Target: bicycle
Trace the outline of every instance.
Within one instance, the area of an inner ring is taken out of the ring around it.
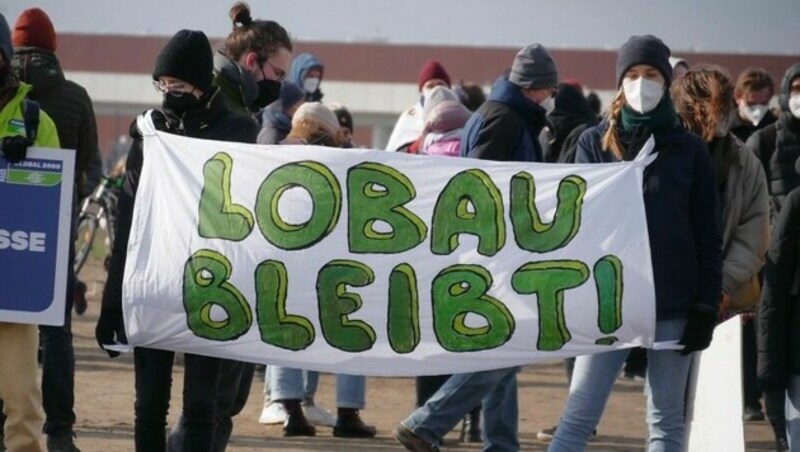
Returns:
[[[92,251],[99,230],[103,230],[105,234],[104,242],[105,252],[104,265],[107,269],[114,243],[114,238],[117,208],[117,191],[121,189],[123,182],[123,177],[111,177],[103,176],[100,182],[89,197],[83,201],[78,220],[75,248],[75,258],[73,262],[74,273],[77,277]]]

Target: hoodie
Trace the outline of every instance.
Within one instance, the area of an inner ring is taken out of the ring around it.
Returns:
[[[590,105],[580,90],[571,85],[562,83],[554,100],[555,106],[554,110],[547,115],[548,130],[547,139],[548,143],[543,143],[544,162],[567,162],[574,161],[574,155],[578,137],[582,131],[598,122]],[[567,154],[573,155],[571,161]]]
[[[325,65],[315,56],[309,53],[301,53],[292,60],[288,76],[288,80],[303,88],[304,81],[309,71],[313,69],[317,69],[321,72],[320,79],[320,85],[324,74]],[[319,87],[312,93],[306,93],[306,100],[310,102],[318,102],[322,100],[323,95]]]

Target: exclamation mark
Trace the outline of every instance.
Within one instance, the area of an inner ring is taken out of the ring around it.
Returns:
[[[598,325],[601,332],[608,335],[619,329],[622,324],[622,296],[623,292],[622,269],[622,262],[615,256],[609,255],[602,258],[595,264],[593,272],[598,296]],[[608,336],[596,340],[596,345],[611,345],[619,339],[615,336]]]

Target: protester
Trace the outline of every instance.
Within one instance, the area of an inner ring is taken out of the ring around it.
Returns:
[[[279,98],[281,83],[286,77],[291,59],[292,43],[286,30],[277,22],[266,20],[254,20],[246,3],[238,2],[230,9],[230,16],[233,22],[233,30],[227,37],[224,44],[224,50],[214,55],[214,84],[219,87],[229,109],[239,113],[257,112]]]
[[[174,35],[158,55],[153,72],[154,85],[163,95],[161,110],[152,111],[152,121],[157,129],[170,133],[201,139],[255,143],[258,130],[252,118],[229,111],[219,89],[212,85],[213,57],[210,45],[205,35],[201,31],[182,30]],[[136,195],[142,168],[142,135],[135,121],[130,130],[134,141],[128,157],[124,188],[119,197],[117,232],[102,308],[96,331],[97,342],[101,347],[125,341],[121,302],[125,259]],[[134,351],[134,363],[136,382],[135,427],[136,451],[163,451],[166,447],[165,429],[170,397],[174,352],[138,347]],[[180,424],[183,431],[182,439],[177,446],[184,451],[217,451],[214,446],[217,410],[217,391],[222,360],[193,354],[185,354],[184,396]],[[147,121],[147,114],[141,116],[136,121]],[[117,353],[109,352],[112,357]]]
[[[760,328],[758,339],[758,381],[761,388],[768,394],[785,394],[785,432],[776,432],[776,450],[796,450],[800,440],[800,346],[800,336],[800,319],[798,315],[798,295],[795,289],[798,283],[798,270],[800,263],[798,252],[800,248],[800,188],[795,188],[787,196],[774,226],[773,240],[768,253],[765,275],[764,293],[759,309],[758,319]],[[791,97],[800,98],[800,90]],[[800,112],[795,117],[795,121],[800,120]],[[800,160],[796,168],[800,174]],[[795,100],[796,105],[800,100]]]
[[[268,105],[262,112],[262,127],[258,136],[258,144],[278,144],[286,138],[291,129],[291,119],[295,112],[305,100],[304,92],[299,86],[289,81],[283,81],[281,84],[280,98]]]
[[[755,306],[759,298],[759,287],[758,274],[764,263],[769,240],[769,206],[766,177],[759,161],[729,130],[731,118],[734,113],[733,84],[724,70],[713,65],[690,70],[681,79],[674,82],[672,93],[676,109],[686,129],[702,138],[708,146],[721,201],[723,258],[721,310],[739,310]]]
[[[451,80],[448,73],[440,62],[430,59],[423,65],[419,73],[417,81],[419,96],[418,102],[402,113],[394,127],[385,150],[392,152],[396,151],[409,152],[409,148],[419,137],[423,131],[422,104],[426,93],[438,86],[445,86],[451,89]],[[419,149],[411,149],[411,153],[416,153]]]
[[[343,140],[342,148],[352,148],[356,147],[355,143],[353,142],[354,124],[352,113],[344,106],[339,104],[331,104],[330,108],[338,119]]]
[[[558,88],[554,101],[555,107],[547,116],[547,125],[546,132],[543,136],[545,142],[541,143],[545,162],[573,163],[574,161],[578,138],[583,131],[597,123],[597,119],[588,102],[580,90],[571,85],[562,83]]]
[[[546,122],[547,105],[552,106],[558,80],[557,68],[548,51],[538,43],[524,48],[516,54],[508,79],[501,77],[495,81],[488,101],[472,114],[463,131],[460,151],[461,155],[485,160],[539,162],[543,159],[538,137]],[[444,437],[469,411],[479,404],[483,407],[483,427],[484,450],[519,450],[519,442],[517,430],[518,420],[516,375],[519,367],[453,375],[424,405],[416,410],[399,425],[394,432],[395,438],[409,450],[436,450]]]
[[[433,89],[426,98],[423,110],[424,127],[419,146],[420,154],[447,156],[460,156],[461,135],[464,127],[470,116],[470,112],[460,101],[457,94],[447,88],[439,86]]]
[[[306,101],[311,102],[320,102],[323,96],[320,86],[324,75],[325,67],[317,57],[309,53],[302,53],[293,59],[289,71],[288,80],[303,88]]]
[[[596,118],[600,118],[602,110],[602,102],[598,94],[594,91],[590,91],[586,97]]]
[[[486,100],[486,96],[481,86],[477,84],[462,81],[457,85],[453,87],[453,91],[457,94],[461,103],[471,112],[473,112],[479,108]]]
[[[287,414],[283,429],[283,435],[287,437],[298,436],[315,436],[317,430],[306,418],[302,405],[304,397],[302,370],[276,366],[270,366],[270,395],[273,402],[281,402]],[[375,427],[364,424],[358,411],[365,407],[365,376],[337,374],[337,412],[336,421],[333,427],[334,437],[353,438],[370,438],[376,435]],[[317,102],[308,102],[300,106],[294,116],[289,138],[296,138],[310,145],[333,147],[341,147],[344,142],[337,117],[329,108]]]
[[[800,95],[800,62],[787,69],[781,82],[779,99],[780,111],[777,121],[753,133],[747,142],[747,146],[760,160],[767,177],[772,223],[776,224],[787,195],[800,185],[800,177],[794,164],[800,156]],[[746,373],[750,378],[750,388],[745,388],[746,415],[755,420],[764,418],[759,401],[760,392],[764,388],[758,388],[755,379],[755,368],[762,365],[754,357],[749,359],[747,355],[743,359]],[[784,390],[764,390],[766,414],[776,434],[776,442],[781,440],[786,420],[784,416]],[[752,336],[747,343],[751,344],[757,334],[762,336],[771,334],[768,326],[758,325],[749,332]],[[755,345],[748,352],[754,353]]]
[[[37,383],[37,352],[39,341],[37,325],[0,322],[0,394],[4,400],[3,413],[6,417],[3,430],[5,447],[11,451],[39,451],[42,425],[42,394]],[[26,158],[28,146],[60,148],[59,140],[54,122],[40,107],[38,103],[25,97],[33,90],[30,85],[20,82],[13,73],[12,62],[14,54],[10,29],[4,15],[0,15],[0,151],[5,159],[12,163],[18,163]],[[34,114],[38,108],[38,115]]]
[[[738,108],[737,113],[732,119],[731,130],[741,141],[746,142],[753,133],[775,122],[777,118],[768,107],[775,90],[775,84],[771,76],[766,70],[759,68],[748,68],[741,73],[736,82],[734,92],[735,101]]]
[[[673,80],[676,81],[683,77],[690,68],[688,61],[682,58],[678,57],[671,56],[669,60],[671,66],[673,71]]]
[[[55,30],[47,14],[39,8],[31,8],[23,11],[16,21],[12,35],[14,54],[12,64],[19,80],[33,86],[28,97],[38,102],[55,122],[61,147],[76,150],[72,226],[75,227],[79,204],[77,193],[85,191],[87,171],[91,163],[98,155],[96,125],[91,100],[83,87],[65,78],[55,53],[57,43]],[[39,326],[42,344],[42,396],[46,417],[44,431],[47,435],[48,450],[77,451],[73,443],[74,405],[74,351],[72,343],[71,316],[75,278],[72,265],[69,264],[65,319],[64,326]],[[71,241],[69,263],[74,259],[74,241]]]
[[[649,137],[653,136],[658,159],[644,174],[644,199],[651,249],[656,301],[656,342],[678,340],[684,348],[678,353],[671,350],[649,350],[646,388],[648,401],[649,451],[682,450],[684,439],[684,402],[692,353],[707,348],[711,341],[721,292],[722,253],[716,189],[710,154],[702,140],[682,128],[668,92],[672,79],[672,69],[669,63],[670,50],[659,38],[647,35],[631,37],[619,50],[616,67],[616,80],[619,90],[605,121],[583,133],[578,142],[577,163],[598,163],[633,159]],[[582,450],[598,423],[615,380],[628,353],[625,349],[577,357],[570,392],[558,429],[549,450],[554,452]]]

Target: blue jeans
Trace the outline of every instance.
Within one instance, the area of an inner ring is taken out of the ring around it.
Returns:
[[[481,404],[483,408],[482,425],[484,440],[483,451],[519,451],[518,429],[517,381],[515,377],[520,367],[514,367],[464,374],[455,374],[421,407],[415,411],[401,423],[424,440],[432,444],[441,444],[442,438],[475,407]]]
[[[581,356],[576,360],[570,392],[564,412],[548,451],[552,452],[571,451],[582,451],[601,417],[614,383],[630,350],[616,350],[603,353]],[[682,452],[685,436],[684,427],[684,405],[686,388],[692,356],[684,356],[673,350],[648,350],[648,363],[646,383],[647,407],[647,421],[649,429],[648,452]],[[656,341],[680,340],[686,323],[684,319],[657,322],[656,328]]]
[[[271,401],[299,399],[308,399],[313,400],[318,384],[319,372],[276,366],[270,366],[268,373],[270,379],[269,388]],[[365,376],[337,374],[336,379],[337,393],[336,397],[337,403],[337,408],[363,409],[365,405]],[[307,378],[303,378],[304,371]]]
[[[786,430],[788,442],[791,450],[795,450],[800,444],[800,375],[791,375],[786,393],[785,406]]]

